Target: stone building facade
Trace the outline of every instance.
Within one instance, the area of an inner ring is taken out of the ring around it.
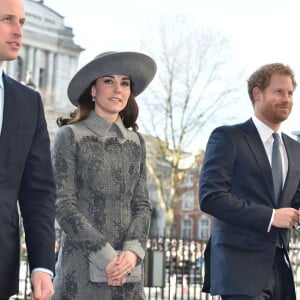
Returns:
[[[18,80],[39,90],[43,98],[49,130],[52,137],[57,127],[55,123],[56,116],[66,113],[72,109],[67,97],[67,87],[71,78],[78,69],[79,54],[85,49],[74,43],[73,29],[64,25],[64,17],[44,4],[44,1],[24,0],[24,4],[26,16],[26,21],[24,27],[23,45],[19,56],[17,60],[9,62],[4,65],[4,71],[9,75]]]

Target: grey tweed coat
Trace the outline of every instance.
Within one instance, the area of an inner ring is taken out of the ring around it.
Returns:
[[[117,254],[117,250],[130,250],[138,254],[140,264],[144,258],[150,221],[151,207],[148,194],[145,161],[146,152],[144,141],[138,134],[125,128],[120,118],[113,125],[92,111],[88,118],[75,124],[61,127],[56,134],[52,149],[52,157],[57,189],[57,220],[63,232],[54,281],[55,294],[52,300],[136,300],[145,299],[142,280],[137,283],[128,283],[122,287],[109,287],[104,283],[95,283],[90,280],[89,263],[102,270]]]

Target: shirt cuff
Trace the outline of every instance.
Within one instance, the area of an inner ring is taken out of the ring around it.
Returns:
[[[271,220],[270,221],[267,232],[270,232],[272,224],[274,220],[275,209],[273,209],[272,212]]]
[[[50,275],[53,280],[53,275],[54,275],[52,271],[44,268],[34,268],[32,271],[32,273],[37,272],[37,271],[44,272]]]

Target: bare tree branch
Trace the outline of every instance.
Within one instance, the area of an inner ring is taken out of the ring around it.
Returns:
[[[178,196],[178,189],[193,166],[182,168],[181,163],[187,156],[186,150],[200,135],[201,131],[216,113],[221,106],[239,91],[239,87],[232,84],[233,78],[228,75],[228,64],[230,56],[230,42],[216,31],[207,29],[201,31],[187,29],[185,20],[181,19],[174,24],[162,25],[159,31],[158,54],[152,53],[158,65],[158,72],[156,83],[148,97],[152,100],[142,102],[149,112],[149,121],[142,124],[146,132],[156,139],[152,140],[156,145],[155,151],[148,155],[148,170],[151,178],[157,188],[157,195],[160,206],[165,213],[168,226],[172,226],[174,215],[174,209]],[[164,162],[163,169],[157,165],[160,159]]]

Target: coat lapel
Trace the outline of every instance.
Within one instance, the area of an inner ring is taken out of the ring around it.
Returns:
[[[0,137],[0,153],[6,149],[5,145],[6,145],[10,144],[8,143],[9,139],[13,137],[13,133],[12,131],[17,120],[18,116],[17,93],[17,91],[13,82],[10,78],[4,75],[3,77],[4,87],[4,97],[3,118],[2,129]]]
[[[299,155],[298,151],[294,147],[294,143],[292,143],[290,139],[287,135],[283,134],[282,135],[282,136],[285,147],[287,153],[288,161],[288,170],[281,198],[282,201],[287,200],[289,201],[293,196],[294,190],[293,186],[292,188],[294,178],[298,178],[300,170],[295,168],[293,163],[291,162],[295,162],[299,160]]]
[[[272,199],[273,205],[275,205],[274,192],[272,177],[272,172],[270,164],[263,144],[261,140],[257,130],[252,120],[250,119],[245,123],[245,137],[248,143],[250,149],[257,162],[258,167],[260,168],[267,191],[270,195],[270,199]]]
[[[267,190],[270,195],[270,199],[272,199],[273,205],[275,208],[275,199],[273,183],[272,178],[272,172],[270,164],[263,144],[261,140],[254,124],[251,119],[245,123],[245,137],[254,156],[261,171]],[[293,182],[292,178],[298,178],[300,170],[295,170],[291,162],[299,160],[298,159],[299,154],[288,136],[284,134],[282,134],[283,141],[285,145],[289,163],[288,171],[287,175],[281,196],[280,205],[282,208],[285,200],[289,201],[293,196],[294,188],[292,188]]]

